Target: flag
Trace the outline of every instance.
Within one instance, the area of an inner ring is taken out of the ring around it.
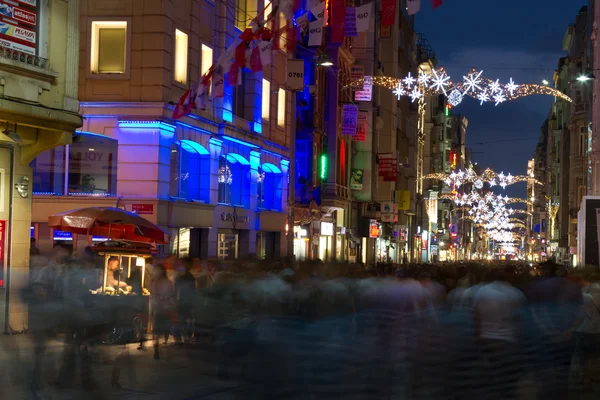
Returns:
[[[214,98],[220,98],[224,97],[224,79],[222,70],[218,70],[213,73],[212,78],[213,89],[212,93]]]
[[[228,73],[228,84],[231,86],[237,86],[239,83],[241,75],[240,72],[240,67],[237,63],[233,63]]]
[[[291,53],[294,52],[296,46],[297,38],[297,31],[295,26],[291,26],[293,27],[288,27],[286,33],[286,50]]]
[[[381,5],[382,8],[381,13],[381,22],[382,26],[393,26],[395,22],[396,10],[396,0],[382,0]]]
[[[262,70],[263,68],[261,60],[260,48],[258,46],[253,49],[252,48],[251,54],[249,60],[249,66],[252,72],[257,72]]]
[[[235,52],[235,60],[234,64],[236,64],[243,67],[245,64],[246,55],[246,51],[248,47],[246,43],[242,42],[236,47]]]
[[[321,26],[325,26],[325,3],[324,2],[318,4],[312,8],[310,10],[311,14],[315,17],[316,20],[321,22]]]
[[[186,102],[190,95],[190,90],[188,89],[179,100],[174,109],[172,115],[172,119],[178,119],[184,116],[185,112]]]
[[[344,0],[333,0],[332,8],[331,25],[331,43],[341,43],[344,39],[345,15],[346,9]]]
[[[407,9],[408,15],[413,15],[419,12],[420,10],[420,1],[422,0],[406,0],[408,1],[407,5]]]
[[[260,42],[258,46],[260,50],[260,57],[261,63],[263,67],[271,64],[272,60],[271,43],[271,41],[267,41],[265,40],[261,42]]]
[[[357,23],[356,13],[356,9],[353,7],[346,7],[345,31],[345,36],[350,37],[354,37],[358,36],[356,23]]]
[[[368,31],[371,22],[372,14],[372,3],[369,3],[356,8],[356,28],[357,32],[364,32]]]
[[[198,85],[197,89],[196,90],[196,97],[194,101],[195,107],[198,109],[202,110],[206,110],[208,105],[208,93],[207,86],[201,81]]]
[[[435,9],[442,5],[443,4],[443,0],[431,0],[433,10],[434,9]]]
[[[320,21],[314,21],[309,23],[309,39],[308,46],[320,46],[322,43],[322,37],[324,28],[322,26]]]

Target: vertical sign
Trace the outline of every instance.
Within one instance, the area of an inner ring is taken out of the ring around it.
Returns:
[[[354,190],[362,190],[363,186],[364,169],[359,169],[353,168],[351,171],[350,184],[350,188]]]
[[[14,2],[10,2],[2,0],[0,3],[0,47],[14,49],[30,55],[36,55],[37,43],[37,30],[39,14],[37,0],[17,0],[18,5],[13,5]]]
[[[353,65],[349,68],[351,68],[350,72],[350,76],[351,82],[355,82],[364,79],[364,66],[362,65]],[[356,90],[360,90],[364,89],[362,84],[360,85],[352,86]]]
[[[391,153],[381,153],[383,154],[378,154],[379,176],[382,177],[385,182],[392,182],[397,180],[397,160],[395,156]]]
[[[296,90],[298,91],[304,89],[304,60],[288,60],[287,65],[286,89],[290,90]]]
[[[410,208],[411,194],[409,190],[398,190],[396,196],[398,204],[398,210],[409,210]]]
[[[372,83],[373,81],[371,76],[365,76],[364,79],[363,85],[363,89],[355,92],[355,101],[366,101],[370,102],[372,97]]]
[[[342,134],[346,135],[350,135],[354,136],[357,130],[358,110],[358,106],[351,104],[344,104],[342,110]]]
[[[368,124],[368,111],[359,111],[358,115],[357,124],[357,130],[356,134],[353,139],[354,141],[361,142],[365,142],[366,140]]]

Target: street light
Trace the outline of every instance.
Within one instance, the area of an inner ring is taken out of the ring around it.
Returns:
[[[545,85],[548,85],[549,83],[549,81],[545,79],[543,81],[542,79],[542,83]]]
[[[577,77],[577,81],[581,82],[585,82],[590,80],[594,78],[595,78],[593,74],[583,74]]]

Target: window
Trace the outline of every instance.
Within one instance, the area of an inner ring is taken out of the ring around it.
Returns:
[[[249,207],[250,169],[250,164],[246,159],[236,153],[231,153],[221,157],[219,161],[218,182],[218,202],[221,204],[227,204],[232,206]]]
[[[271,0],[265,0],[266,4],[267,3],[264,9],[263,17],[266,22],[272,14],[272,4]]]
[[[236,6],[235,10],[236,20],[236,27],[243,31],[256,16],[257,14],[257,4],[256,0],[236,0]]]
[[[586,187],[583,183],[583,178],[576,178],[577,192],[577,200],[576,205],[579,207],[581,204],[582,199],[586,192]]]
[[[45,151],[37,156],[31,165],[33,172],[33,193],[39,194],[60,195],[64,195],[65,173],[65,146],[61,146],[50,150]]]
[[[278,115],[277,113],[278,125],[280,127],[285,127],[285,123],[286,103],[286,92],[284,89],[280,88],[278,91]]]
[[[93,21],[91,29],[91,57],[90,62],[91,72],[95,74],[124,74],[126,70],[127,27],[127,21]]]
[[[173,144],[171,148],[170,171],[171,171],[170,188],[170,196],[184,199],[189,201],[196,200],[202,201],[206,203],[210,203],[210,156],[208,151],[198,143],[186,140],[182,140]]]
[[[68,189],[68,195],[116,195],[117,183],[118,141],[105,136],[92,134],[79,134],[74,136],[73,143],[69,146]]]
[[[233,87],[233,109],[234,113],[237,117],[246,119],[245,104],[245,92],[246,74],[243,68],[240,68],[239,75],[241,83]]]
[[[282,210],[282,197],[283,175],[280,169],[276,165],[265,163],[258,169],[257,186],[257,208],[278,211]]]
[[[63,146],[48,150],[38,155],[30,165],[33,170],[33,192],[37,194],[67,195],[81,195],[114,196],[117,192],[117,176],[118,142],[111,138],[101,135],[86,133],[79,133],[73,136],[73,143],[69,146]],[[65,194],[65,185],[68,190]]]
[[[580,126],[579,136],[578,151],[578,155],[581,157],[586,155],[587,145],[587,136],[586,127],[582,126],[581,128]]]
[[[188,54],[188,35],[180,30],[176,29],[175,34],[175,80],[180,83],[185,85],[187,82]]]
[[[266,120],[268,120],[270,115],[270,100],[271,94],[270,83],[268,80],[264,79],[262,81],[262,118]]]
[[[212,65],[213,61],[213,52],[212,48],[202,43],[201,50],[201,76],[204,76],[209,70]],[[209,95],[212,95],[212,85],[210,85],[208,89],[209,91]]]

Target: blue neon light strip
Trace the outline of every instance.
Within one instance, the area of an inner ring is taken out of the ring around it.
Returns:
[[[222,135],[224,136],[221,136],[223,139],[236,143],[252,148],[260,148],[259,146],[243,141],[233,137]]]
[[[119,126],[123,128],[159,129],[163,129],[175,133],[176,127],[170,124],[160,121],[119,121]]]
[[[177,120],[176,125],[184,127],[207,134],[211,134],[213,133],[207,130],[191,125],[178,121]]]

